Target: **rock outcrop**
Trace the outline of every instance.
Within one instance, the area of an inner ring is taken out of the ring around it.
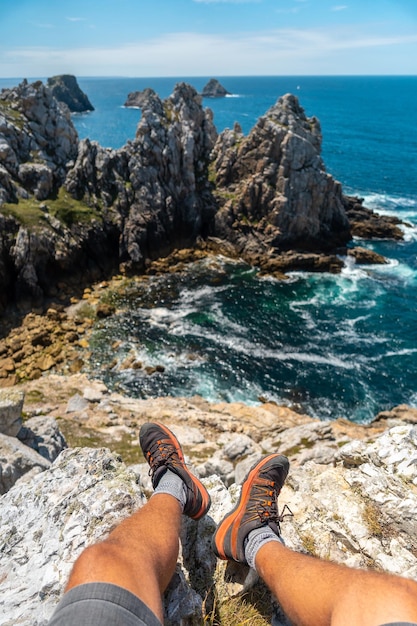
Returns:
[[[120,239],[119,260],[130,269],[141,270],[149,260],[168,254],[175,248],[192,244],[197,238],[208,233],[216,208],[208,180],[208,164],[217,134],[212,121],[212,114],[202,108],[201,98],[193,88],[182,83],[176,86],[172,95],[163,102],[151,89],[143,91],[141,102],[142,116],[138,126],[135,139],[119,151],[105,150],[93,142],[81,142],[78,157],[74,166],[68,174],[65,185],[69,193],[77,198],[83,198],[90,203],[101,202],[106,206],[112,205],[119,213],[121,234]]]
[[[72,75],[59,75],[48,78],[47,83],[47,87],[51,90],[54,97],[59,101],[67,105],[70,111],[80,113],[94,110],[94,108],[86,94],[81,89],[78,84],[76,77]]]
[[[47,88],[39,81],[33,84],[23,81],[19,86],[12,89],[3,89],[0,93],[0,206],[7,202],[15,203],[18,199],[27,200],[33,195],[36,200],[44,200],[58,190],[65,178],[68,164],[76,157],[78,146],[78,135],[71,121],[68,110],[62,107]]]
[[[147,88],[142,91],[137,91],[129,93],[126,101],[124,105],[126,107],[137,108],[141,109],[146,102],[154,93],[152,89]]]
[[[24,398],[23,392],[16,388],[0,390],[0,494],[6,493],[18,480],[27,475],[31,476],[48,468],[66,446],[65,440],[59,430],[55,418],[40,416],[27,420],[23,427],[22,420],[22,410]]]
[[[360,201],[344,199],[340,185],[325,170],[320,156],[321,134],[319,122],[314,118],[307,118],[297,99],[290,95],[284,96],[261,118],[246,138],[238,126],[217,136],[211,111],[202,107],[202,99],[191,85],[178,84],[169,98],[162,100],[150,88],[141,93],[138,101],[142,112],[135,138],[119,150],[106,149],[88,139],[79,141],[67,107],[59,103],[41,82],[30,84],[25,81],[16,88],[3,90],[0,99],[0,308],[16,300],[24,307],[37,305],[57,291],[59,284],[70,282],[84,286],[93,280],[100,280],[116,268],[131,272],[143,271],[151,261],[210,238],[225,253],[243,257],[266,272],[279,274],[290,269],[308,269],[316,271],[339,271],[343,263],[337,255],[352,236],[347,211],[353,210],[356,233]],[[385,219],[381,230],[377,216],[361,207],[359,220],[364,226],[367,236],[373,231],[388,234]],[[392,236],[402,235],[396,224]]]
[[[21,417],[24,399],[24,394],[17,389],[0,389],[0,433],[13,437],[17,435],[22,425],[22,417]]]
[[[216,79],[210,79],[203,89],[202,92],[202,97],[209,98],[219,98],[224,97],[230,94],[220,82]]]
[[[386,239],[401,240],[405,237],[400,227],[403,223],[400,219],[394,216],[381,215],[364,206],[361,198],[347,196],[343,196],[343,202],[347,216],[349,220],[351,228],[352,236],[364,239]]]
[[[289,93],[281,98],[257,123],[246,138],[239,127],[224,131],[219,137],[213,152],[213,171],[220,208],[216,215],[216,231],[219,236],[233,240],[243,251],[250,245],[254,250],[265,249],[281,250],[296,249],[305,251],[330,250],[346,244],[351,237],[349,223],[344,209],[341,185],[326,173],[320,155],[322,137],[319,123],[316,118],[307,118],[297,99]]]
[[[212,616],[214,597],[217,607],[257,581],[243,566],[233,571],[215,558],[210,548],[210,541],[216,525],[235,502],[248,467],[263,454],[278,450],[288,455],[291,461],[290,473],[279,499],[280,512],[286,504],[293,514],[284,518],[282,532],[288,547],[356,567],[378,569],[417,579],[417,437],[414,411],[402,406],[400,411],[381,416],[375,425],[367,427],[343,422],[319,422],[272,404],[256,408],[237,404],[212,405],[198,398],[184,399],[163,398],[143,401],[112,394],[98,381],[89,381],[79,375],[70,379],[51,377],[49,388],[54,390],[52,405],[44,396],[39,405],[31,399],[26,408],[29,413],[42,409],[51,419],[54,412],[66,413],[58,406],[75,387],[84,401],[84,409],[68,413],[64,421],[79,420],[79,428],[95,425],[95,435],[105,435],[113,443],[123,432],[128,438],[137,464],[126,467],[118,455],[103,447],[65,449],[53,462],[21,479],[1,497],[2,557],[0,564],[0,604],[5,626],[15,624],[44,626],[58,601],[74,561],[83,548],[102,538],[121,520],[144,504],[151,491],[147,464],[138,462],[137,434],[142,421],[159,419],[173,429],[182,443],[187,458],[210,492],[212,504],[209,514],[199,522],[184,519],[177,570],[165,595],[165,623],[173,625],[199,623]],[[35,383],[43,391],[47,390],[46,380],[26,385],[28,396],[33,395]],[[107,427],[101,424],[100,412],[106,415]],[[280,614],[274,603],[269,616]]]

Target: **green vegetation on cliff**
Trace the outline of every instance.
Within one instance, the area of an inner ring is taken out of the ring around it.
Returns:
[[[32,197],[28,199],[19,199],[18,204],[8,203],[3,205],[0,210],[5,215],[12,216],[21,224],[29,228],[44,227],[49,223],[48,216],[51,216],[59,220],[65,226],[70,227],[76,223],[80,223],[84,224],[96,219],[101,219],[101,214],[83,201],[75,200],[61,187],[56,197],[48,199],[43,201],[39,201]]]

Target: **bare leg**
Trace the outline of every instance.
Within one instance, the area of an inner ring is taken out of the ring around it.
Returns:
[[[169,583],[175,570],[178,554],[182,509],[178,501],[173,496],[165,494],[155,494],[144,507],[122,522],[105,540],[86,549],[77,560],[70,576],[66,591],[80,584],[95,582],[106,582],[115,584],[128,590],[137,596],[163,621],[163,613],[161,596]]]
[[[317,626],[376,626],[395,621],[417,622],[417,583],[403,578],[367,571],[352,569],[292,551],[277,542],[269,542],[260,548],[256,556],[256,569],[277,599],[291,621],[298,626],[312,625]]]

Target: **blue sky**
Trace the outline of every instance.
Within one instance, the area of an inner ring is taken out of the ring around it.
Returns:
[[[417,74],[417,0],[45,0],[0,0],[0,77],[44,77],[62,73],[70,73],[80,76],[177,76],[376,74]]]

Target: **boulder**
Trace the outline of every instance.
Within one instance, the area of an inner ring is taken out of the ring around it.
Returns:
[[[72,75],[59,75],[48,78],[47,85],[56,99],[61,102],[67,105],[70,111],[80,113],[94,110],[93,106],[89,100],[87,95],[80,89],[76,77]]]
[[[22,425],[22,411],[24,400],[24,393],[16,388],[0,389],[0,433],[13,437],[15,437],[19,431]]]
[[[352,235],[363,239],[385,239],[402,240],[405,235],[399,226],[404,223],[398,218],[394,216],[382,215],[377,213],[363,205],[363,199],[356,197],[344,196],[343,201],[345,208],[351,227]]]
[[[4,494],[23,476],[34,469],[41,471],[46,469],[50,466],[50,462],[45,458],[17,439],[0,433],[0,494]]]
[[[65,439],[60,430],[57,422],[53,417],[35,416],[25,421],[16,437],[25,445],[31,448],[48,461],[52,463],[67,446]]]
[[[381,255],[372,250],[367,249],[360,246],[356,246],[353,248],[348,250],[347,253],[349,257],[354,258],[357,263],[362,264],[386,264],[387,260]]]

